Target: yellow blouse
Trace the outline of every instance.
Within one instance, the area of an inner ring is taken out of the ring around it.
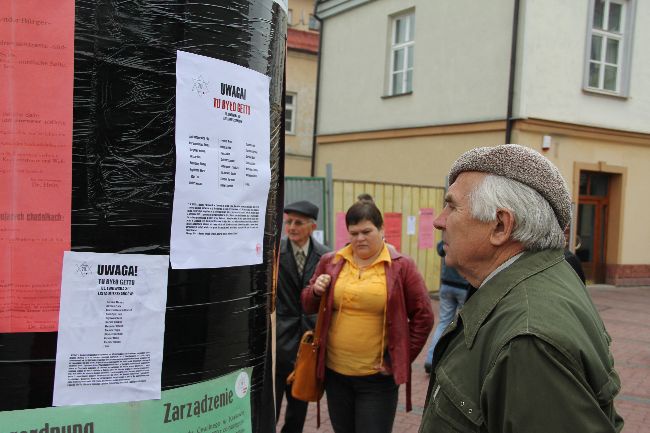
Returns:
[[[369,266],[361,269],[354,263],[352,250],[349,245],[337,252],[336,260],[346,260],[334,286],[334,308],[328,336],[326,366],[341,374],[356,376],[370,375],[377,373],[377,366],[383,364],[383,353],[385,346],[385,340],[387,289],[384,262],[391,263],[389,251],[385,245],[376,260]]]

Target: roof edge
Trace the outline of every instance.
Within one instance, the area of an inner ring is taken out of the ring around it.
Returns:
[[[317,15],[321,19],[326,19],[339,14],[346,12],[351,9],[361,6],[375,0],[326,0],[324,1],[318,2],[316,10]]]

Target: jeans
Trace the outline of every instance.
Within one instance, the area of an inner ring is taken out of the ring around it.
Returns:
[[[436,328],[429,347],[425,361],[425,364],[431,364],[434,350],[437,343],[446,328],[454,318],[458,309],[460,309],[464,304],[468,290],[460,288],[442,283],[439,292],[440,303],[439,310],[439,322]]]
[[[398,400],[398,387],[395,383],[392,375],[349,376],[340,374],[326,368],[325,388],[327,396],[328,410],[333,429],[337,433],[388,433],[392,431]]]

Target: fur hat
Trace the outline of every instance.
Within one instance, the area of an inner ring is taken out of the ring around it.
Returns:
[[[449,174],[449,184],[453,183],[460,173],[470,171],[483,172],[505,177],[519,182],[528,186],[538,192],[551,206],[562,229],[567,227],[571,218],[571,199],[566,182],[555,165],[541,154],[529,148],[516,144],[506,144],[493,147],[482,147],[473,149],[460,156],[453,165]]]

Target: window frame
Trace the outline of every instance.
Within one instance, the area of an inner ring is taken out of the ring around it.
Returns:
[[[316,17],[312,14],[309,14],[308,23],[308,29],[312,31],[320,31],[320,23]]]
[[[288,92],[288,90],[285,94],[285,135],[296,135],[296,122],[297,100],[297,92]],[[287,105],[286,99],[288,96],[292,97],[292,103]],[[289,118],[291,126],[291,130],[287,128],[287,118]],[[291,116],[286,116],[290,109],[291,111]]]
[[[388,86],[386,94],[389,96],[396,96],[410,94],[413,92],[414,69],[415,71],[414,58],[410,68],[408,67],[409,59],[409,48],[412,48],[412,57],[414,57],[415,33],[415,9],[401,12],[390,16],[390,35],[388,55],[389,55]],[[411,39],[403,42],[396,42],[397,36],[397,24],[399,20],[403,20],[405,17],[407,25],[405,32],[407,36],[411,35]],[[404,53],[402,65],[403,69],[395,70],[395,52],[402,49]],[[399,91],[394,91],[395,87],[394,82],[397,72],[403,73],[402,82]],[[411,72],[411,88],[407,88],[407,77],[409,69]]]
[[[603,28],[609,18],[608,10],[611,3],[621,4],[622,8],[620,33],[607,30],[594,28],[595,3],[600,0],[589,0],[587,30],[584,59],[583,88],[584,92],[627,98],[629,94],[631,67],[631,61],[634,27],[636,12],[636,0],[604,0]],[[614,65],[606,60],[607,53],[606,48],[608,39],[618,40],[618,49],[616,85],[616,90],[604,89],[604,81],[605,67]],[[600,57],[596,62],[591,59],[592,44],[593,36],[602,36]],[[591,63],[598,63],[600,67],[598,86],[594,87],[590,85],[590,67]]]

